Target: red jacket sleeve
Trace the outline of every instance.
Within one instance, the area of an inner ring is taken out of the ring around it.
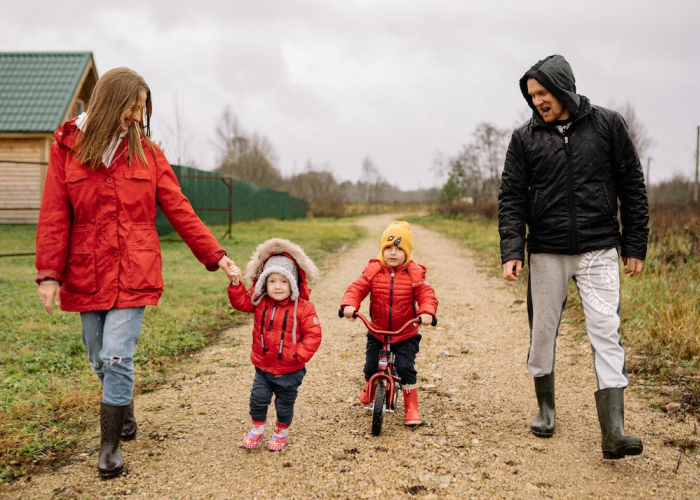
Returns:
[[[156,147],[157,191],[157,203],[175,230],[187,245],[198,260],[204,264],[209,271],[216,271],[218,267],[218,262],[226,253],[206,226],[196,214],[186,196],[182,193],[180,184],[170,165],[160,149]]]
[[[251,299],[252,292],[255,290],[252,288],[247,291],[242,283],[237,284],[239,285],[229,284],[227,291],[231,305],[238,311],[250,313],[254,312],[255,308]]]
[[[70,229],[72,222],[72,210],[65,182],[65,163],[67,149],[61,147],[55,141],[51,146],[49,163],[46,177],[37,227],[35,264],[37,271],[37,283],[50,278],[63,282],[69,244]]]
[[[371,280],[369,276],[371,274],[373,277],[373,272],[368,272],[371,266],[368,266],[363,272],[361,277],[349,285],[345,292],[341,302],[341,310],[347,306],[351,306],[359,311],[361,303],[367,296],[369,294],[371,287]]]
[[[322,332],[320,323],[314,306],[311,302],[307,302],[298,319],[298,328],[301,339],[294,347],[294,356],[299,360],[305,363],[309,361],[318,349],[322,339]]]
[[[414,289],[414,297],[418,305],[418,309],[417,314],[428,314],[435,317],[437,309],[438,303],[434,289],[427,281],[425,275],[426,271],[425,267],[416,264],[422,272],[418,276],[420,279],[413,283]]]

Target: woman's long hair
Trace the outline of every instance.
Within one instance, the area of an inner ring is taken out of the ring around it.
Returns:
[[[94,89],[87,108],[87,119],[83,132],[75,143],[79,161],[93,170],[97,169],[102,161],[102,156],[109,147],[114,137],[121,132],[121,126],[127,106],[132,98],[137,97],[142,91],[146,91],[145,115],[139,123],[133,121],[128,130],[128,159],[129,165],[135,153],[145,166],[148,166],[141,142],[142,137],[155,156],[155,145],[150,139],[150,119],[152,108],[150,89],[143,78],[131,69],[122,67],[109,70],[98,81]]]

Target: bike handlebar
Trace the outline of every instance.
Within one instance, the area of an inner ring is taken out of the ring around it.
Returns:
[[[354,318],[358,318],[363,322],[370,332],[379,335],[396,336],[402,334],[410,326],[415,323],[422,324],[421,318],[419,317],[411,319],[396,331],[390,331],[380,330],[360,312],[354,310],[353,315]],[[343,308],[340,308],[338,312],[339,317],[344,319],[344,313]],[[432,318],[431,326],[435,327],[437,324],[437,317]]]

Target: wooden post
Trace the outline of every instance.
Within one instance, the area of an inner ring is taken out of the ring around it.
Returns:
[[[652,158],[650,157],[647,158],[647,159],[646,180],[647,189],[649,189],[650,185],[650,163]]]
[[[698,202],[698,189],[699,175],[700,153],[700,125],[697,128],[696,153],[696,168],[695,173],[694,196],[694,202],[697,206]]]

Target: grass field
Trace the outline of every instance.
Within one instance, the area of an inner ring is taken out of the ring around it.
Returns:
[[[33,257],[0,257],[0,482],[24,475],[33,464],[45,464],[61,458],[73,445],[87,426],[94,424],[99,405],[101,390],[97,379],[90,368],[81,339],[79,314],[57,311],[51,317],[44,312],[38,297]],[[194,258],[185,244],[174,234],[161,239],[165,292],[158,306],[146,308],[141,338],[136,356],[137,392],[152,391],[162,380],[169,367],[187,354],[211,342],[219,332],[242,318],[228,303],[226,292],[227,280],[223,272],[210,273]],[[288,238],[301,245],[322,270],[324,260],[344,245],[350,245],[362,237],[361,229],[342,222],[317,219],[285,222],[269,220],[235,224],[232,238],[220,242],[243,270],[252,252],[259,243],[273,236]],[[0,254],[32,252],[34,248],[35,226],[0,226]],[[212,227],[218,237],[225,232],[224,227]]]
[[[39,302],[32,257],[0,258],[0,482],[23,475],[32,464],[48,464],[68,452],[88,425],[94,425],[100,394],[99,385],[87,362],[80,336],[80,322],[78,314],[57,312],[52,317],[45,314]],[[652,211],[652,232],[644,273],[636,279],[622,278],[622,339],[628,349],[628,368],[638,382],[673,385],[685,412],[696,412],[700,403],[700,242],[700,215],[691,207],[655,207]],[[140,345],[137,354],[137,391],[151,391],[161,383],[167,370],[187,354],[214,340],[218,332],[241,319],[227,303],[224,273],[207,273],[176,235],[162,238],[165,291],[158,308],[147,308]],[[262,221],[234,224],[233,238],[221,242],[242,269],[256,245],[273,235],[288,238],[300,244],[323,270],[323,260],[344,245],[352,244],[362,236],[358,228],[341,221]],[[500,278],[499,240],[495,220],[480,216],[410,216],[406,219],[443,233],[475,250],[484,271]],[[34,226],[0,226],[0,253],[19,253],[33,250]],[[573,285],[564,317],[584,343],[585,331],[578,297]],[[525,278],[516,283],[525,298]],[[213,227],[215,235],[224,234],[224,227]]]
[[[628,368],[633,376],[644,380],[645,384],[659,384],[675,386],[673,397],[681,402],[683,411],[697,412],[700,405],[700,297],[700,214],[693,206],[660,206],[652,208],[650,244],[643,274],[636,278],[623,277],[621,281],[622,311],[621,337],[628,353]],[[477,252],[485,271],[500,277],[502,273],[496,220],[477,215],[470,216],[458,215],[449,217],[439,216],[409,217],[410,221],[423,224],[465,243]],[[576,335],[584,342],[586,333],[579,297],[572,282],[563,321],[573,327]],[[521,278],[514,286],[521,287],[523,299],[526,293],[526,279]],[[528,276],[526,268],[522,277]]]

